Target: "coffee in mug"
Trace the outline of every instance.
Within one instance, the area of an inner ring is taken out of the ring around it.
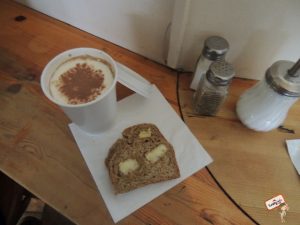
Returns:
[[[115,61],[107,54],[101,50],[90,48],[76,48],[61,53],[55,57],[47,64],[42,73],[41,78],[41,86],[44,93],[51,101],[60,106],[73,123],[83,130],[90,133],[99,133],[104,132],[113,125],[116,117],[117,108],[116,91],[116,87],[118,71]]]
[[[105,60],[101,58],[97,58],[89,55],[84,55],[71,58],[59,65],[53,73],[50,79],[49,87],[51,96],[58,101],[65,104],[69,104],[74,105],[87,103],[92,101],[96,99],[106,92],[113,83],[114,77],[114,73],[110,64]]]

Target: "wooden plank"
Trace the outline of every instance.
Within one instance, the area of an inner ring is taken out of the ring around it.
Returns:
[[[133,69],[158,86],[174,109],[179,112],[176,89],[177,81],[176,72],[110,43],[102,40],[72,27],[10,1],[0,1],[0,109],[0,170],[33,193],[59,212],[77,224],[113,224],[109,214],[81,155],[67,126],[69,120],[58,107],[47,100],[40,89],[39,80],[42,69],[52,57],[67,49],[84,46],[97,48],[106,51],[118,61]],[[206,170],[204,169],[139,210],[121,221],[120,224],[187,224],[191,223],[208,224],[253,224],[222,192]],[[123,98],[133,92],[119,85],[117,89],[119,99]]]
[[[180,101],[185,121],[214,159],[214,163],[208,167],[222,186],[237,203],[257,221],[262,224],[280,224],[279,210],[268,211],[265,206],[265,201],[279,194],[283,194],[290,208],[286,219],[289,224],[299,225],[300,217],[300,191],[299,187],[300,183],[299,177],[288,155],[285,145],[285,140],[299,138],[300,134],[299,114],[300,110],[300,104],[299,102],[293,106],[283,126],[293,133],[280,129],[265,133],[252,131],[241,124],[235,113],[235,109],[236,103],[240,95],[247,89],[254,85],[255,81],[239,79],[234,80],[230,89],[230,93],[224,104],[216,117],[211,117],[199,116],[194,113],[191,106],[193,92],[189,88],[189,83],[191,80],[191,74],[183,74],[180,78]]]

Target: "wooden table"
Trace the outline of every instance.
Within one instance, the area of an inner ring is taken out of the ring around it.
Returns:
[[[118,61],[131,68],[153,83],[157,85],[168,101],[179,114],[180,112],[177,96],[177,86],[179,75],[176,71],[172,70],[94,36],[13,2],[1,0],[0,5],[0,129],[0,167],[1,171],[77,224],[114,224],[107,210],[85,163],[67,126],[70,121],[59,108],[47,100],[42,93],[39,82],[40,75],[43,68],[49,60],[62,51],[81,46],[97,48],[105,51]],[[216,181],[209,170],[205,168],[187,179],[164,194],[160,196],[117,224],[185,224],[244,225],[256,223],[223,189]],[[121,86],[117,87],[118,99],[123,98],[133,93]],[[263,214],[269,213],[265,209],[258,207]],[[224,147],[220,141],[220,148]],[[210,132],[207,128],[204,132]],[[278,215],[278,225],[280,220]]]
[[[195,115],[191,106],[191,101],[193,93],[189,88],[189,84],[191,80],[190,74],[182,74],[179,79],[179,93],[182,113],[185,121],[192,131],[215,160],[209,167],[210,171],[215,176],[219,183],[235,202],[260,224],[281,224],[278,220],[279,210],[266,211],[265,201],[270,199],[278,194],[282,194],[290,208],[287,214],[287,219],[288,224],[300,224],[300,178],[297,172],[293,166],[287,151],[285,140],[300,138],[300,102],[298,101],[291,109],[283,125],[279,128],[269,132],[256,132],[247,128],[239,121],[235,112],[236,103],[240,95],[247,89],[253,86],[256,81],[240,79],[235,79],[229,91],[229,96],[216,117],[206,117]]]

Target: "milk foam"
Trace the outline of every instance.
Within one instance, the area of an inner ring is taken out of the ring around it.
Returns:
[[[80,56],[72,58],[66,61],[59,65],[57,69],[54,72],[50,80],[49,89],[50,89],[50,93],[54,99],[62,103],[66,104],[70,104],[68,97],[63,93],[61,92],[59,88],[59,84],[61,83],[61,76],[71,69],[76,67],[77,64],[85,64],[94,70],[101,70],[104,77],[103,84],[104,86],[97,98],[107,91],[107,89],[109,89],[113,83],[114,77],[111,66],[108,62],[102,59],[93,57],[88,55],[83,55],[85,56]],[[83,103],[78,103],[81,104]]]

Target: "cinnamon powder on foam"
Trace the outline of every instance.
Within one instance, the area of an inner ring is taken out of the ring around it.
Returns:
[[[106,60],[88,55],[80,55],[82,56],[73,57],[66,61],[61,64],[57,68],[53,74],[50,83],[50,94],[57,100],[69,104],[81,104],[89,102],[94,100],[111,86],[114,78],[114,72],[110,63],[109,64]],[[68,64],[73,66],[67,66]]]
[[[104,87],[103,82],[104,80],[104,76],[101,70],[95,70],[91,67],[85,63],[79,63],[75,65],[77,66],[70,69],[60,76],[60,81],[58,85],[58,90],[65,95],[68,100],[69,104],[79,104],[86,103],[92,101],[98,97],[101,93]]]

